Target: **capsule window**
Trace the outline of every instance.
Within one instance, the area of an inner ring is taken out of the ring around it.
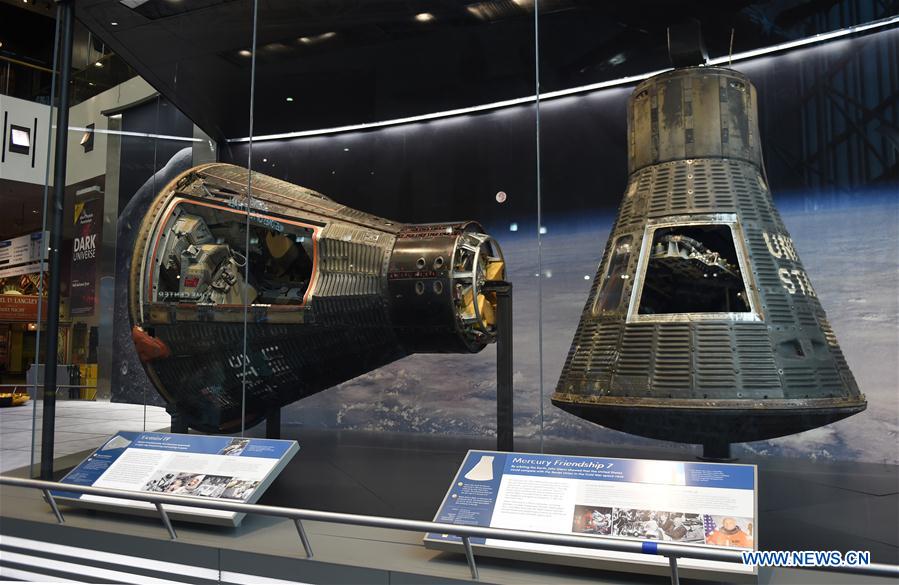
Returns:
[[[315,254],[314,229],[278,218],[252,214],[248,223],[246,214],[207,204],[180,203],[176,206],[166,220],[156,242],[149,297],[157,302],[224,305],[256,304],[275,305],[303,305],[313,275]]]
[[[602,281],[599,293],[596,297],[593,308],[593,314],[598,315],[605,312],[610,312],[618,310],[623,294],[625,284],[629,277],[627,271],[632,251],[633,238],[629,235],[619,237],[615,242],[607,268]]]
[[[638,315],[714,314],[752,313],[751,305],[733,231],[728,224],[688,224],[659,227],[645,236],[652,238],[650,246],[643,251],[645,270],[640,289]]]

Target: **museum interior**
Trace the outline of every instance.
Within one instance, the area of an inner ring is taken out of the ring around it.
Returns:
[[[0,581],[119,583],[701,583],[880,584],[899,579],[899,0],[628,0],[0,0]]]

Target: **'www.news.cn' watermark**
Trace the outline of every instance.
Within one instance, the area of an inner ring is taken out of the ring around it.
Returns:
[[[870,565],[870,551],[848,551],[844,553],[840,551],[810,551],[747,551],[742,553],[742,562],[746,565],[777,567],[837,567]]]

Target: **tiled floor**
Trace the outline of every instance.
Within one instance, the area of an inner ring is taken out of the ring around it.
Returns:
[[[144,407],[140,405],[96,401],[58,400],[56,404],[56,427],[53,456],[58,457],[94,448],[101,444],[111,435],[120,430],[134,431],[163,429],[169,427],[170,419],[163,408],[150,406],[146,407],[146,423]],[[43,401],[37,401],[36,422],[33,426],[34,406],[32,402],[16,407],[0,408],[0,473],[28,465],[31,460],[32,428],[35,427],[35,463],[40,462],[40,454]]]

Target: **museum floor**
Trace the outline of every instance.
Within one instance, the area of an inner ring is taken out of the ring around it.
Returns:
[[[79,510],[66,511],[66,526],[60,529],[37,493],[5,487],[0,495],[3,522],[0,526],[0,546],[3,556],[20,555],[36,541],[56,543],[55,560],[65,563],[85,554],[81,546],[126,556],[131,554],[214,569],[232,577],[212,581],[251,582],[259,576],[293,582],[455,582],[468,580],[464,556],[424,549],[418,534],[317,523],[306,526],[315,552],[314,562],[301,559],[299,543],[290,521],[250,516],[237,530],[176,524],[180,539],[171,544],[158,520]],[[298,431],[287,428],[285,434],[300,441],[300,452],[259,503],[363,514],[431,520],[467,448],[491,449],[493,440],[349,431]],[[896,468],[887,465],[767,459],[750,462],[759,464],[759,541],[762,549],[870,550],[874,563],[899,563],[899,532],[895,521],[899,514],[899,482]],[[664,583],[664,577],[636,576],[585,569],[479,558],[482,581],[500,583]],[[779,569],[759,579],[764,583],[884,583],[889,581],[850,575]],[[665,458],[665,451],[605,448],[588,444],[551,442],[546,450],[573,454]],[[81,453],[59,457],[56,469],[60,475],[86,455]],[[180,578],[193,582],[209,581],[202,572]],[[516,450],[533,452],[538,446],[519,441]],[[128,562],[111,560],[100,564],[110,570]],[[70,577],[74,574],[62,567],[51,574]],[[4,562],[0,575],[17,566]],[[164,418],[156,412],[150,420],[159,424]],[[25,564],[15,570],[28,572]]]
[[[69,455],[98,447],[112,434],[120,430],[156,430],[168,427],[170,419],[163,408],[151,406],[146,407],[146,426],[144,426],[144,409],[143,405],[90,401],[57,399],[57,404],[54,452],[56,457]],[[40,462],[41,431],[43,416],[43,402],[38,400],[36,413],[32,401],[20,406],[0,408],[0,474],[27,465],[31,462],[32,429],[33,425],[32,417],[36,414],[36,427],[35,439],[38,446],[35,452],[35,461]]]

